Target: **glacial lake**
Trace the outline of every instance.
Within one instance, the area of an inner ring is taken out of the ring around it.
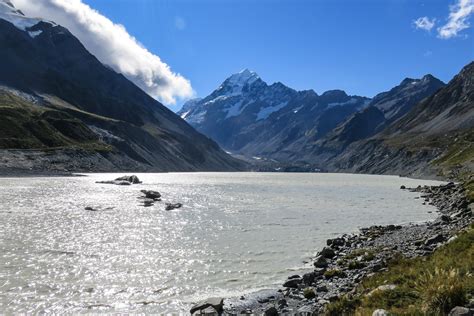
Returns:
[[[94,183],[101,180],[110,180],[124,174],[91,174],[85,177],[31,178],[0,178],[0,313],[104,313],[121,312],[144,313],[188,312],[191,303],[212,296],[230,297],[262,289],[278,287],[290,274],[301,273],[311,269],[310,259],[327,239],[371,225],[398,224],[430,220],[436,217],[436,209],[414,198],[420,194],[398,189],[403,184],[409,187],[440,182],[385,176],[335,174],[258,173],[169,173],[165,174],[137,174],[144,184],[121,186]],[[146,208],[139,204],[142,188],[162,192],[163,201]],[[180,202],[184,205],[180,210],[164,211],[164,202]],[[87,206],[98,207],[106,210],[93,212],[85,210]]]

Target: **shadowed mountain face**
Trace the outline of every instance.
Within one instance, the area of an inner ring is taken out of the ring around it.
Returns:
[[[473,169],[474,144],[474,91],[473,87],[474,63],[468,65],[447,85],[430,75],[417,79],[406,78],[399,85],[388,91],[379,94],[372,99],[346,95],[343,91],[335,90],[319,95],[312,91],[296,91],[278,83],[269,86],[254,73],[246,70],[229,78],[208,97],[186,103],[180,114],[200,131],[216,139],[222,146],[251,160],[255,156],[261,157],[254,161],[257,169],[270,170],[323,170],[389,174],[426,175],[434,176],[438,173],[455,172]]]
[[[124,77],[102,64],[66,29],[51,22],[32,19],[23,16],[21,12],[15,11],[4,13],[7,8],[2,2],[3,13],[0,17],[0,78],[1,110],[9,113],[8,118],[11,122],[21,116],[21,121],[37,122],[36,117],[46,118],[43,125],[34,127],[29,126],[9,132],[8,137],[0,133],[0,147],[5,149],[24,148],[29,146],[20,143],[23,136],[20,131],[28,130],[32,141],[30,149],[65,148],[86,149],[86,154],[97,155],[96,149],[101,148],[100,156],[109,163],[93,167],[92,170],[108,170],[112,168],[122,168],[163,171],[180,170],[233,170],[241,168],[242,164],[229,156],[214,142],[196,131],[184,121],[157,101],[145,93]],[[87,136],[85,140],[72,134],[64,121],[73,122]],[[44,137],[37,137],[30,130],[35,129],[36,134],[54,135],[59,141],[51,141]],[[52,130],[43,134],[42,127]],[[95,144],[92,149],[89,145],[91,141]],[[88,166],[77,168],[88,170]],[[52,116],[55,123],[51,124]]]
[[[356,141],[366,139],[382,131],[388,126],[405,115],[418,103],[422,100],[430,96],[441,88],[445,86],[445,84],[431,75],[427,75],[420,79],[412,79],[406,78],[397,86],[386,92],[381,93],[375,96],[367,108],[355,114],[335,129],[319,142],[317,146],[322,146],[331,150],[341,150],[350,144]]]
[[[283,150],[287,146],[308,137],[319,139],[355,112],[366,107],[370,99],[357,96],[349,96],[343,91],[338,90],[328,91],[320,95],[311,90],[307,91],[296,91],[280,83],[269,85],[262,80],[256,73],[246,69],[228,78],[213,92],[208,96],[202,99],[190,101],[184,105],[179,114],[197,129],[215,140],[222,146],[228,150],[249,155],[268,155]]]
[[[341,137],[340,133],[333,137],[326,139],[315,147],[313,153],[307,158],[318,164],[323,164],[330,170],[342,170],[358,172],[422,175],[430,174],[434,176],[439,173],[455,177],[460,173],[472,172],[474,165],[474,63],[470,63],[445,86],[415,105],[404,115],[387,126],[380,132],[371,137],[348,143],[342,146],[340,141]]]

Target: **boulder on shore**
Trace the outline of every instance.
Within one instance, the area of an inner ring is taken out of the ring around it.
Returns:
[[[300,278],[294,278],[286,281],[283,285],[283,287],[292,288],[298,288],[298,285],[302,283],[302,279]]]
[[[205,300],[195,305],[190,309],[190,313],[193,314],[198,311],[201,311],[206,309],[210,307],[214,309],[220,315],[223,311],[224,298],[209,298]]]
[[[315,258],[314,265],[317,268],[326,268],[328,266],[328,262],[327,261],[324,257],[320,255]]]
[[[474,310],[465,307],[459,306],[457,306],[452,309],[448,315],[451,316],[470,316],[474,315]]]

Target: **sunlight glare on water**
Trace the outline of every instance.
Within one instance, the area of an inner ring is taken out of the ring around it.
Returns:
[[[125,312],[187,312],[191,303],[210,296],[232,296],[265,288],[278,287],[287,276],[310,269],[310,259],[328,238],[355,231],[359,228],[376,224],[390,224],[429,220],[435,217],[434,208],[414,199],[418,194],[399,190],[400,185],[438,184],[438,182],[383,176],[331,174],[221,173],[170,173],[166,174],[137,174],[144,184],[121,186],[94,183],[117,178],[118,174],[91,174],[86,177],[30,178],[0,178],[0,311],[4,313]],[[145,209],[139,202],[142,188],[162,192],[163,201]],[[180,202],[184,205],[180,210],[164,211],[164,202]],[[96,212],[84,210],[88,206],[104,209]]]

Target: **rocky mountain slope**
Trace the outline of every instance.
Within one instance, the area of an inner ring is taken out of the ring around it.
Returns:
[[[442,174],[457,178],[462,173],[471,173],[474,168],[474,63],[470,63],[444,87],[415,105],[410,111],[378,133],[371,137],[353,142],[340,151],[329,151],[330,147],[338,149],[329,139],[318,146],[309,158],[319,164],[325,164],[328,170],[344,170],[358,172],[402,174]]]
[[[202,99],[189,101],[178,114],[197,129],[215,140],[227,150],[249,156],[267,156],[274,152],[278,152],[302,138],[309,137],[319,139],[355,112],[365,108],[371,100],[364,97],[347,95],[344,91],[336,90],[328,91],[320,95],[311,90],[305,91],[297,91],[286,86],[279,82],[269,85],[262,80],[256,73],[246,69],[228,78],[214,91],[208,96]]]
[[[45,169],[52,168],[89,171],[124,169],[164,171],[179,170],[236,170],[242,167],[242,163],[229,156],[214,142],[198,132],[171,111],[145,93],[124,77],[102,64],[66,29],[52,22],[28,18],[14,8],[10,2],[2,0],[0,4],[0,48],[0,113],[0,147],[3,157],[12,157],[9,163],[3,162],[3,168],[15,167],[15,159],[18,167]],[[39,150],[35,155],[36,164],[28,164],[27,154],[18,149]],[[57,157],[61,162],[52,167],[51,157]]]
[[[313,91],[296,91],[278,83],[267,85],[253,72],[246,70],[230,77],[208,97],[187,103],[179,114],[205,134],[216,139],[222,146],[254,163],[257,170],[315,170],[414,175],[435,176],[439,173],[460,173],[465,169],[472,170],[474,153],[472,145],[474,121],[473,84],[474,62],[466,66],[448,85],[430,75],[417,79],[406,78],[399,85],[388,91],[378,94],[371,100],[361,97],[349,96],[342,91],[334,90],[318,95]]]

